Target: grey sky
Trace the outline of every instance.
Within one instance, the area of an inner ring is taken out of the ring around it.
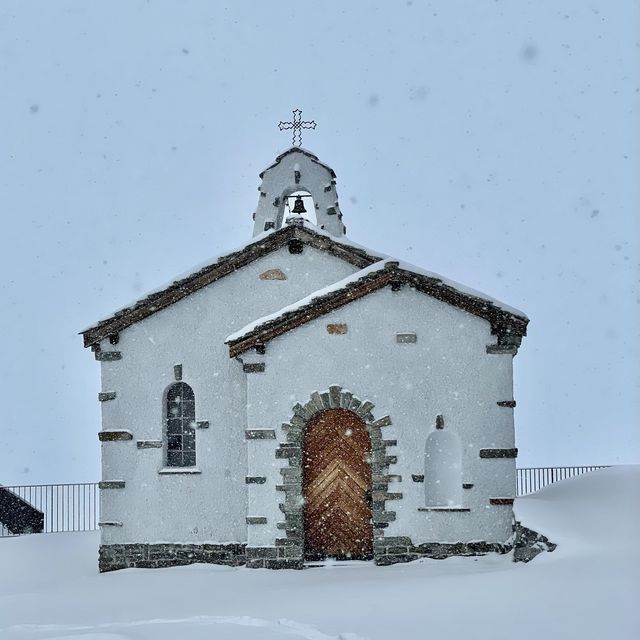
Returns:
[[[531,318],[530,333],[515,361],[519,466],[640,462],[639,424],[640,294],[637,275],[640,237],[639,10],[636,2],[570,1],[305,2],[115,1],[105,2],[4,0],[0,6],[0,207],[3,233],[1,300],[3,415],[0,424],[0,481],[4,484],[98,479],[99,367],[76,332],[202,261],[248,240],[260,172],[291,140],[275,126],[298,106],[319,128],[305,135],[303,144],[336,170],[341,207],[350,239],[440,273],[525,310]]]

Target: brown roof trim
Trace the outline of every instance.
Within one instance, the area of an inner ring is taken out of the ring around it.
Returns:
[[[333,178],[336,178],[336,175],[332,168],[320,161],[317,156],[303,148],[297,147],[292,147],[277,156],[273,163],[261,172],[258,176],[262,179],[265,173],[272,168],[278,165],[283,158],[288,155],[295,152],[301,153],[309,158],[317,164],[328,170]]]
[[[296,221],[297,224],[290,224],[245,247],[240,250],[222,257],[217,261],[182,279],[174,282],[163,290],[151,294],[130,307],[117,312],[112,316],[81,332],[85,347],[92,346],[155,313],[169,306],[242,267],[282,247],[292,240],[296,240],[340,258],[359,268],[364,268],[380,260],[380,258],[362,249],[338,242],[325,235],[318,233]]]
[[[272,320],[267,321],[242,337],[228,341],[230,357],[234,357],[258,345],[262,345],[276,337],[323,315],[348,304],[388,285],[395,287],[406,285],[410,286],[421,292],[487,320],[491,323],[492,334],[497,335],[499,344],[512,344],[519,347],[521,339],[526,333],[528,319],[508,312],[495,306],[492,302],[458,290],[436,278],[401,269],[396,262],[388,262],[384,268],[366,275],[338,289],[312,300],[308,303]]]

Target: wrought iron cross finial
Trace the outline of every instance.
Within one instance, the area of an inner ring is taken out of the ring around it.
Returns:
[[[301,118],[302,111],[296,108],[293,112],[293,122],[286,122],[280,121],[278,126],[281,131],[284,130],[293,129],[293,145],[300,147],[302,143],[302,129],[315,129],[316,125],[315,121],[302,121]]]

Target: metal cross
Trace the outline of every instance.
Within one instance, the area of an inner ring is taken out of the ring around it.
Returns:
[[[296,108],[293,112],[293,122],[286,122],[280,121],[278,126],[281,131],[284,130],[293,129],[293,145],[300,147],[302,143],[302,129],[315,129],[316,125],[315,121],[301,121],[301,115],[302,111]]]

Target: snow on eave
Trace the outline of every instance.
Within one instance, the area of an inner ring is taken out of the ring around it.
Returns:
[[[280,230],[270,229],[256,236],[252,237],[250,241],[234,249],[202,262],[188,270],[180,274],[170,281],[146,292],[144,296],[133,301],[132,302],[117,309],[108,316],[87,327],[79,332],[81,334],[85,333],[100,326],[105,323],[110,321],[115,317],[125,313],[145,302],[151,297],[157,294],[163,293],[168,289],[196,275],[201,272],[211,268],[216,265],[231,258],[235,255],[244,251],[252,245],[261,242],[268,237]]]
[[[451,287],[463,295],[475,298],[489,303],[495,307],[509,314],[517,317],[528,322],[528,316],[522,311],[516,308],[506,304],[484,293],[445,277],[437,273],[428,271],[407,262],[399,261],[399,269],[407,271],[436,280],[442,281],[442,285]]]
[[[340,290],[370,275],[386,268],[390,264],[397,264],[397,262],[387,259],[375,263],[333,284],[318,290],[303,298],[296,302],[282,308],[274,313],[264,316],[253,321],[237,331],[229,335],[225,340],[225,344],[237,341],[252,333],[261,326],[275,321],[288,314],[294,313],[300,309],[305,307],[318,299]]]
[[[346,289],[352,289],[365,281],[373,279],[383,271],[393,271],[404,281],[415,285],[426,295],[430,295],[485,319],[494,324],[497,320],[502,321],[505,316],[517,324],[524,336],[528,319],[524,313],[479,292],[442,277],[438,274],[421,269],[411,264],[388,258],[371,265],[333,284],[312,293],[298,301],[286,306],[275,312],[257,319],[231,334],[225,340],[225,344],[230,345],[231,352],[240,343],[247,339],[255,340],[258,335],[279,325],[281,328],[294,317],[308,311],[308,321],[318,316],[309,312],[318,302],[325,302],[339,292]],[[246,349],[238,346],[237,353]],[[324,315],[325,310],[317,315]],[[456,296],[452,302],[451,295]]]
[[[304,219],[300,219],[295,225],[284,226],[279,229],[271,229],[252,237],[249,241],[233,250],[200,264],[185,272],[172,281],[150,291],[140,298],[120,308],[107,317],[78,332],[82,335],[101,328],[117,319],[121,318],[133,311],[147,305],[152,306],[154,299],[159,297],[173,289],[178,290],[192,279],[232,260],[237,256],[275,235],[290,233],[296,233],[290,229],[301,228],[317,236],[327,238],[332,244],[349,249],[360,254],[360,258],[364,258],[374,261],[379,260],[384,255],[377,252],[373,253],[370,249],[342,238],[338,238],[321,229]],[[152,314],[164,306],[158,309],[150,310]]]

